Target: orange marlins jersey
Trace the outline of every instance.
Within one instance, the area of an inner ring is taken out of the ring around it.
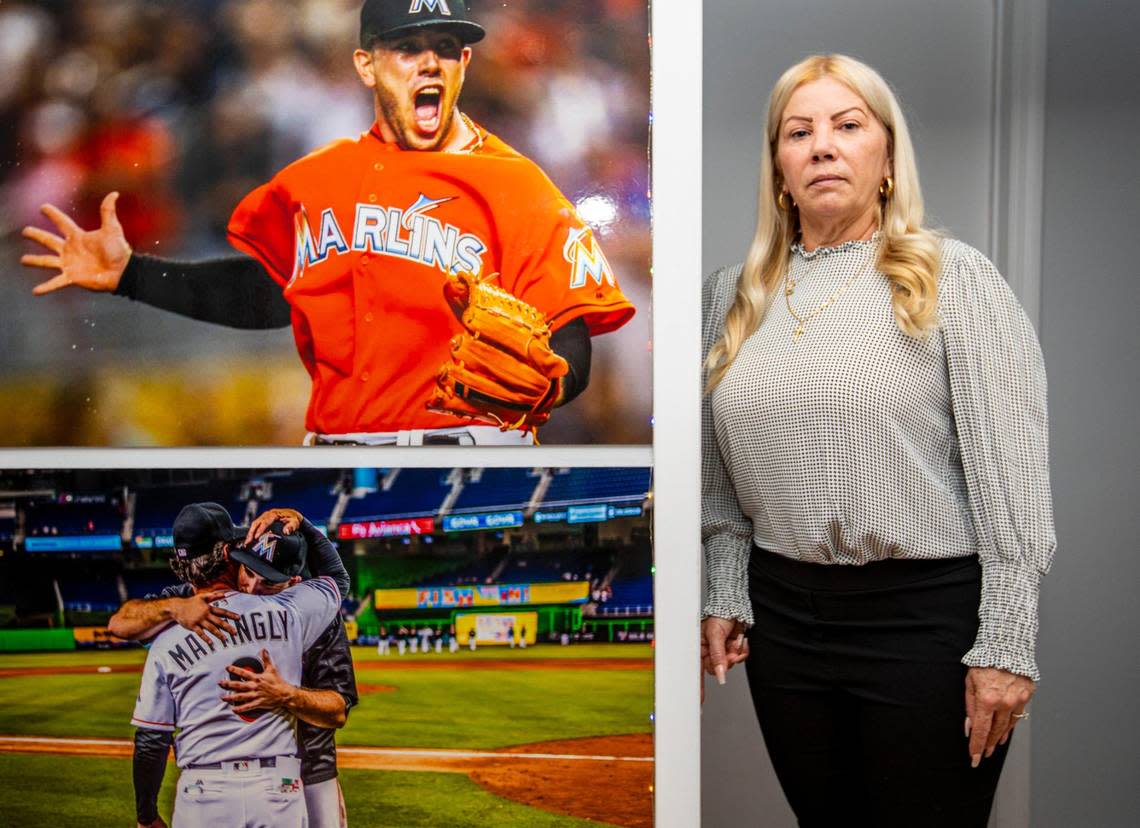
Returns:
[[[554,330],[580,317],[594,336],[624,325],[635,314],[590,230],[539,167],[481,128],[481,143],[468,153],[405,151],[383,141],[375,127],[357,140],[341,139],[293,163],[244,198],[231,217],[228,236],[235,247],[257,258],[282,287],[291,308],[296,347],[313,381],[305,427],[319,433],[376,432],[461,426],[475,421],[426,410],[440,365],[449,359],[449,340],[463,329],[444,298],[443,287],[448,269],[500,274],[501,287],[543,311]]]

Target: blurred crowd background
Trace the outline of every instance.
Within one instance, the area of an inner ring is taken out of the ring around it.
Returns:
[[[235,203],[282,167],[330,139],[357,136],[373,122],[371,99],[354,72],[351,56],[358,39],[358,0],[27,0],[0,4],[0,442],[10,445],[221,445],[298,444],[309,384],[288,331],[246,332],[190,321],[120,298],[72,289],[34,299],[29,291],[48,272],[21,267],[18,256],[37,247],[18,236],[25,223],[51,227],[39,213],[40,204],[53,202],[87,228],[98,225],[98,205],[106,191],[119,190],[119,217],[135,250],[188,260],[230,252],[224,230]],[[475,49],[460,104],[463,111],[540,164],[595,230],[624,290],[640,312],[623,330],[595,339],[591,386],[540,432],[543,443],[645,443],[650,441],[649,12],[644,0],[469,0],[468,8],[489,34]]]

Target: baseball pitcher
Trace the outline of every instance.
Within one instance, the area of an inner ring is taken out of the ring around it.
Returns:
[[[229,240],[241,255],[193,263],[174,262],[133,252],[115,214],[115,192],[104,198],[101,228],[86,233],[54,205],[42,208],[60,233],[25,227],[24,235],[47,248],[49,255],[26,255],[22,263],[59,272],[33,290],[40,295],[71,285],[114,293],[189,317],[239,328],[293,327],[296,346],[313,382],[306,417],[307,443],[384,445],[533,443],[536,429],[587,386],[591,355],[590,338],[623,326],[635,313],[589,227],[539,167],[462,113],[457,105],[474,44],[485,36],[483,28],[468,18],[464,0],[366,0],[361,11],[360,47],[353,54],[357,75],[373,96],[376,122],[358,138],[335,141],[286,167],[239,202],[229,223]]]

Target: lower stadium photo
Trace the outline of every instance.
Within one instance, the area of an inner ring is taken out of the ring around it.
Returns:
[[[339,469],[0,470],[0,823],[6,826],[223,825],[250,790],[248,783],[266,778],[263,823],[360,826],[649,826],[653,824],[653,584],[651,472],[648,468],[347,468]]]

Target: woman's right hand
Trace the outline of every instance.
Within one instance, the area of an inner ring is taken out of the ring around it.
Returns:
[[[702,670],[701,701],[704,702],[704,673],[715,676],[719,684],[725,684],[727,671],[747,658],[749,653],[748,641],[745,635],[745,625],[737,620],[709,616],[702,622],[701,649],[701,666]]]

